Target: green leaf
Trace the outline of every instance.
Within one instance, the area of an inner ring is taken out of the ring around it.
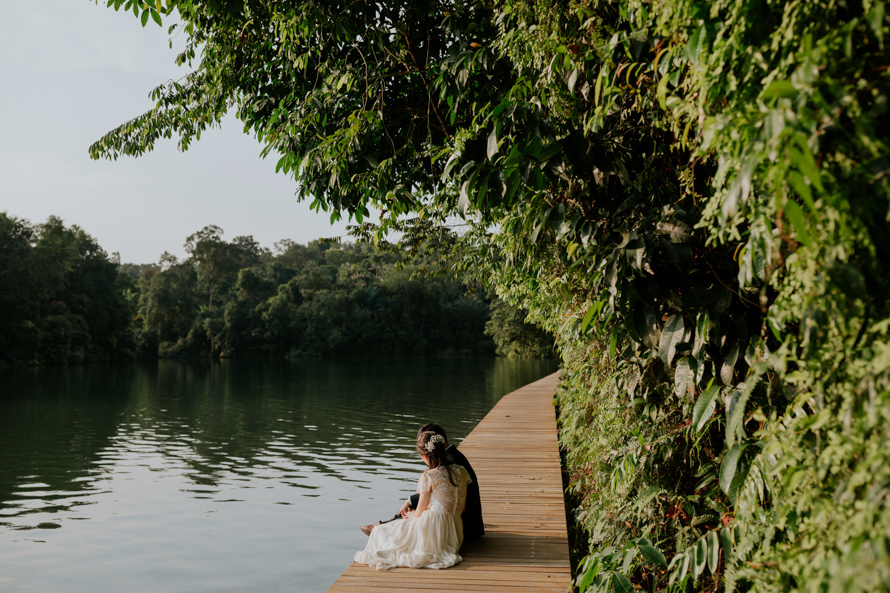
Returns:
[[[155,8],[151,8],[150,11],[152,19],[159,25],[162,25],[162,21],[160,13]]]
[[[658,341],[659,337],[657,332],[658,324],[654,311],[644,303],[639,302],[635,305],[635,309],[631,321],[633,323],[628,325],[628,329],[634,332],[640,341],[647,346],[654,349],[658,347]],[[613,268],[612,273],[616,272]]]
[[[446,164],[442,174],[442,180],[446,179],[455,165],[459,162],[460,158],[460,153],[456,152],[451,154]]]
[[[571,94],[573,93],[579,76],[579,71],[576,67],[569,75],[567,81],[568,88]]]
[[[820,192],[824,191],[818,166],[814,157],[807,143],[806,137],[802,134],[798,133],[792,138],[791,149],[789,154],[791,163],[795,165],[800,172],[807,178],[815,189]]]
[[[507,178],[506,183],[506,193],[504,197],[505,200],[508,204],[514,197],[521,184],[521,178],[518,171],[514,170]]]
[[[692,33],[689,37],[689,39],[685,49],[686,54],[688,58],[693,64],[697,64],[699,60],[699,55],[706,36],[706,31],[704,26],[703,26]]]
[[[576,581],[578,586],[579,592],[583,593],[585,591],[589,588],[594,579],[598,575],[600,568],[600,564],[598,560],[590,560],[591,556],[585,559],[584,565],[586,568],[582,574],[578,576]]]
[[[492,176],[495,172],[491,170],[484,178],[480,184],[476,194],[475,203],[476,207],[480,208],[484,207],[484,199],[488,191],[489,185],[489,181]]]
[[[617,343],[619,326],[616,325],[613,329],[610,336],[609,349],[609,353],[611,358],[616,358]]]
[[[612,581],[615,591],[619,593],[633,593],[633,587],[625,575],[624,575],[619,572],[612,572]]]
[[[742,390],[733,392],[732,397],[727,397],[727,406],[726,410],[727,420],[726,430],[727,446],[732,445],[737,437],[743,436],[744,432],[743,427],[743,423],[746,405],[758,383],[757,378],[764,373],[767,367],[764,363],[756,363],[751,369]]]
[[[679,575],[680,579],[684,578],[688,572],[690,565],[691,560],[691,556],[689,552],[682,554],[682,563],[680,564]]]
[[[693,408],[692,421],[692,425],[696,432],[700,432],[704,426],[711,417],[716,408],[716,399],[720,389],[719,385],[715,385],[712,379],[707,388],[700,395]]]
[[[733,532],[731,527],[724,527],[720,532],[720,540],[724,553],[724,562],[727,562],[733,549]]]
[[[789,80],[773,80],[761,94],[761,99],[766,101],[772,99],[786,97],[793,97],[797,95],[797,91]]]
[[[750,465],[743,463],[739,463],[736,472],[730,485],[728,495],[732,503],[736,504],[739,492],[741,491],[748,476],[750,471]]]
[[[670,572],[669,583],[671,585],[673,585],[679,577],[680,567],[684,554],[675,554],[671,560],[668,567],[668,571]]]
[[[589,307],[582,320],[581,327],[581,331],[585,332],[595,314],[597,309],[596,304]]]
[[[637,550],[632,546],[627,546],[624,552],[623,559],[620,570],[621,574],[625,574],[629,572],[632,565],[637,555]]]
[[[495,126],[488,137],[487,144],[487,156],[489,160],[492,160],[498,151],[498,145],[497,130]]]
[[[543,146],[541,137],[536,135],[532,139],[526,146],[524,153],[526,156],[531,158],[536,159],[540,156],[541,152]]]
[[[277,173],[283,169],[287,171],[287,166],[289,163],[290,157],[287,155],[283,155],[279,160],[276,165],[275,173]]]
[[[683,357],[677,362],[674,379],[674,392],[677,397],[684,398],[694,388],[695,380],[695,373],[692,365],[696,365],[696,360],[689,357]]]
[[[816,211],[815,204],[812,195],[812,190],[804,178],[799,172],[793,170],[788,172],[786,179],[794,192],[803,199],[804,203],[814,212]]]
[[[709,334],[711,325],[709,312],[701,312],[696,319],[696,333],[692,351],[692,355],[698,357],[704,348],[709,342]]]
[[[544,148],[539,158],[539,162],[545,162],[551,159],[562,151],[563,147],[561,142],[555,142],[550,144]]]
[[[676,314],[668,319],[663,328],[659,342],[659,355],[666,366],[670,367],[673,359],[676,353],[676,346],[683,340],[685,332],[685,324],[682,315]]]
[[[660,550],[653,546],[649,540],[645,538],[641,538],[636,541],[636,544],[642,555],[648,562],[662,566],[667,566],[666,558]]]
[[[809,234],[806,229],[806,224],[804,215],[799,205],[791,199],[785,204],[785,213],[789,220],[796,230],[798,242],[807,246],[811,246],[811,239]]]
[[[666,99],[667,91],[667,87],[669,80],[669,76],[662,76],[657,86],[656,93],[657,99],[661,108],[664,110],[667,110]]]
[[[736,475],[739,459],[747,445],[743,445],[736,444],[727,452],[721,464],[719,481],[721,489],[725,494],[729,495],[731,486]]]
[[[461,217],[465,217],[467,213],[469,206],[469,198],[468,191],[470,180],[468,179],[462,184],[460,192],[457,206],[458,212]]]
[[[708,550],[707,545],[706,538],[699,539],[695,547],[695,561],[693,567],[693,574],[696,579],[702,574],[707,565]]]
[[[726,356],[720,368],[720,378],[723,383],[730,386],[733,382],[734,367],[737,361],[740,349],[738,343],[734,343],[729,352]]]
[[[601,93],[603,85],[603,81],[605,74],[605,65],[600,72],[596,80],[594,88],[594,105],[599,105],[600,101]]]
[[[141,24],[144,28],[145,27],[147,23],[150,16],[150,12],[149,9],[144,9],[141,15]]]
[[[713,530],[708,535],[708,568],[713,575],[717,573],[719,562],[720,542],[717,530]]]
[[[536,243],[542,229],[549,219],[550,215],[552,211],[552,208],[548,208],[541,217],[533,230],[532,234],[530,238],[531,243]]]

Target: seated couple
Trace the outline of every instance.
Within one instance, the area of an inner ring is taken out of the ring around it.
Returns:
[[[417,450],[428,469],[420,477],[416,494],[412,495],[393,518],[360,528],[370,537],[364,550],[355,554],[355,561],[380,569],[396,567],[423,568],[447,568],[463,560],[458,554],[463,541],[480,537],[484,532],[478,483],[474,471],[464,456],[453,446],[448,445],[445,431],[435,422],[419,428],[417,439]]]

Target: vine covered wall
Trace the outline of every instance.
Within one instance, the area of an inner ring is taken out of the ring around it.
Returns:
[[[808,591],[882,590],[890,586],[890,459],[887,452],[890,393],[888,245],[887,63],[884,45],[887,21],[883,2],[677,2],[538,4],[516,17],[537,26],[516,26],[506,43],[518,56],[553,54],[544,71],[567,82],[563,95],[550,97],[565,109],[568,137],[593,137],[572,162],[575,182],[543,196],[548,207],[510,217],[506,227],[528,237],[522,243],[506,233],[493,241],[505,254],[500,285],[558,336],[566,370],[558,401],[573,513],[588,541],[577,579],[581,591],[630,589]]]

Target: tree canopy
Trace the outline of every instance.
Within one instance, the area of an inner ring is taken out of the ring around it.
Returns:
[[[225,240],[223,229],[211,224],[185,238],[187,256],[183,261],[165,251],[157,264],[119,264],[116,255],[109,258],[94,239],[77,226],[67,227],[57,216],[38,226],[0,212],[0,364],[59,364],[116,359],[171,357],[241,357],[255,355],[274,357],[490,356],[553,357],[553,337],[524,321],[524,312],[487,294],[478,283],[441,269],[431,254],[411,256],[395,248],[383,251],[368,243],[341,243],[328,240],[302,245],[284,239],[271,251],[247,235]]]
[[[158,265],[141,270],[135,319],[141,349],[146,356],[289,356],[494,355],[495,342],[486,338],[486,327],[503,345],[503,354],[533,356],[552,348],[552,338],[515,318],[522,314],[509,305],[501,304],[502,317],[490,318],[488,296],[474,283],[465,283],[455,275],[423,273],[424,258],[375,249],[370,243],[344,244],[319,240],[304,246],[287,240],[277,243],[274,252],[261,247],[248,235],[225,241],[222,229],[211,224],[187,237],[185,247],[190,256],[181,262],[166,254]],[[537,351],[524,346],[536,339],[541,345]]]
[[[295,183],[297,194],[333,214],[354,216],[366,234],[409,223],[415,231],[461,242],[462,265],[476,272],[557,335],[565,369],[560,397],[561,433],[581,537],[578,588],[629,591],[632,584],[649,589],[866,590],[890,588],[890,459],[886,450],[890,413],[890,228],[887,35],[890,21],[884,0],[628,0],[432,2],[310,2],[263,0],[109,0],[147,21],[176,13],[189,44],[179,60],[193,63],[194,74],[155,89],[156,108],[109,133],[91,148],[93,156],[139,155],[160,138],[177,135],[182,149],[231,108]],[[470,230],[456,238],[441,228],[448,216],[466,217]],[[370,205],[383,211],[380,223],[367,223]]]
[[[34,225],[0,211],[0,359],[23,363],[39,362],[58,363],[92,361],[131,357],[137,343],[130,325],[133,308],[134,280],[118,275],[118,262],[108,256],[92,237],[77,226],[66,227],[61,219],[52,216],[44,224]]]

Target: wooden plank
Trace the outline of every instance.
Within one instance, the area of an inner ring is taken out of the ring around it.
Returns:
[[[459,446],[472,464],[479,480],[486,534],[479,540],[467,543],[460,551],[464,561],[451,568],[442,570],[397,568],[388,570],[377,570],[354,562],[331,587],[327,593],[351,593],[425,591],[472,593],[505,592],[542,592],[564,593],[571,587],[571,573],[555,415],[552,400],[558,377],[556,373],[504,396]]]

